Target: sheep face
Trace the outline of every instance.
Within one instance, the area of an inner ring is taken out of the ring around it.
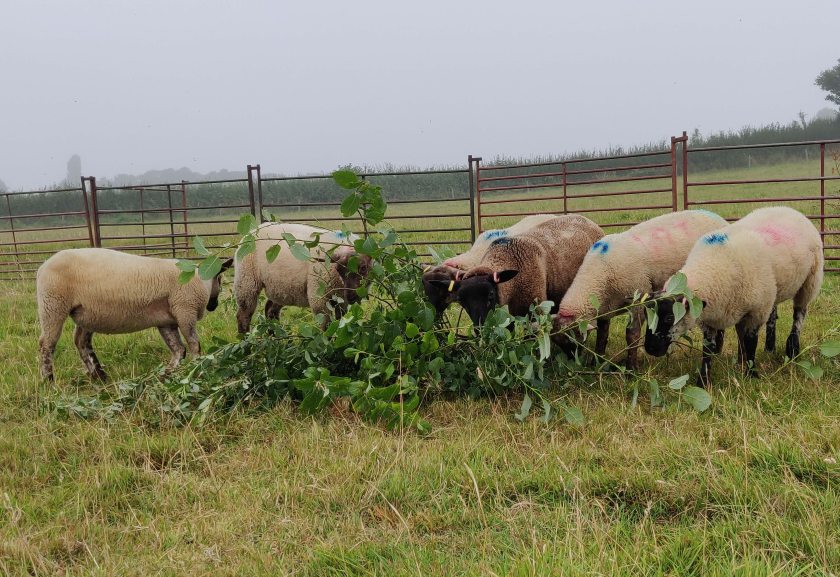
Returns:
[[[476,274],[463,279],[457,292],[457,299],[467,312],[475,326],[481,326],[490,311],[499,304],[498,285],[511,280],[519,273],[515,270],[506,270],[499,272],[494,272],[490,274]]]
[[[233,259],[227,259],[222,265],[222,267],[218,274],[214,277],[210,283],[210,289],[209,287],[210,296],[206,308],[209,311],[214,311],[218,306],[218,299],[221,289],[221,276],[223,272],[230,268],[233,264]]]
[[[447,265],[442,265],[433,268],[427,269],[422,276],[424,291],[428,300],[435,309],[437,315],[441,316],[448,306],[457,299],[457,292],[460,285],[460,279],[463,272]]]
[[[657,320],[656,330],[652,331],[648,325],[646,329],[644,348],[647,353],[655,357],[665,356],[673,342],[686,333],[696,324],[696,320],[688,313],[676,323],[673,307],[679,298],[674,296],[664,298],[654,301],[652,306],[656,306]]]
[[[342,247],[334,252],[330,257],[342,281],[342,297],[345,302],[349,304],[355,303],[360,300],[356,291],[360,286],[363,279],[367,277],[372,264],[372,260],[370,256],[358,254],[350,248],[346,250]],[[355,259],[357,266],[352,266],[351,259]]]

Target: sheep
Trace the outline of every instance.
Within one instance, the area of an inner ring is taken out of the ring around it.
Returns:
[[[499,229],[487,230],[480,234],[468,251],[446,260],[440,265],[433,267],[428,267],[424,272],[422,279],[426,296],[435,309],[440,316],[454,300],[453,281],[459,281],[466,270],[478,265],[487,250],[495,239],[515,236],[535,226],[554,218],[554,215],[538,214],[525,217],[507,229]]]
[[[513,315],[527,315],[531,304],[548,300],[559,303],[572,281],[590,246],[604,235],[602,229],[589,219],[579,215],[565,215],[555,217],[515,236],[503,236],[493,241],[478,265],[466,272],[461,280],[455,282],[453,292],[457,300],[467,311],[474,325],[481,325],[491,309],[498,305],[507,305]]]
[[[606,352],[610,314],[631,303],[634,295],[654,292],[682,266],[691,248],[701,235],[727,224],[724,218],[705,210],[688,210],[661,215],[636,225],[621,233],[608,235],[593,244],[583,261],[577,275],[559,305],[558,313],[554,321],[554,329],[559,330],[581,318],[599,316],[597,321],[603,330],[599,331],[594,352],[601,356]],[[627,345],[626,368],[633,370],[637,368],[638,356],[644,312],[640,306],[631,310],[625,336]]]
[[[646,330],[645,351],[654,356],[663,356],[673,341],[699,323],[704,335],[703,353],[698,383],[702,387],[710,384],[711,355],[720,349],[720,343],[714,343],[726,328],[735,325],[739,343],[739,361],[750,376],[756,376],[755,359],[759,327],[767,322],[766,348],[771,351],[775,348],[775,306],[785,301],[793,299],[794,320],[784,353],[791,359],[800,353],[799,336],[809,305],[819,293],[823,276],[823,254],[820,234],[809,219],[794,209],[778,206],[757,209],[738,221],[707,234],[696,242],[680,271],[684,274],[691,293],[704,303],[698,319],[689,314],[675,321],[673,306],[677,296],[657,299],[658,325],[654,331]]]
[[[354,238],[340,233],[302,224],[282,223],[271,223],[259,227],[256,234],[256,251],[235,262],[234,291],[237,307],[237,327],[240,334],[247,334],[260,292],[264,289],[268,300],[265,311],[268,318],[278,318],[282,307],[288,305],[308,307],[316,314],[329,315],[329,303],[334,302],[335,315],[340,318],[347,304],[359,301],[356,292],[371,266],[370,256],[358,255],[349,243]],[[310,241],[320,237],[320,244],[311,251],[313,258],[307,261],[299,260],[292,255],[283,236],[284,232],[301,241]],[[282,248],[276,259],[270,264],[266,257],[266,250],[279,243]],[[354,256],[358,261],[357,270],[351,270],[350,261]],[[343,302],[336,302],[336,297],[340,297]],[[324,292],[320,291],[323,282]]]
[[[179,280],[180,271],[174,259],[160,259],[124,253],[103,248],[63,249],[39,266],[36,277],[36,294],[41,333],[39,345],[41,375],[45,380],[54,381],[53,356],[66,319],[69,315],[75,323],[74,341],[83,362],[91,378],[105,380],[107,376],[92,347],[93,333],[121,334],[156,327],[172,353],[168,370],[174,369],[186,355],[186,349],[178,334],[179,329],[193,356],[201,353],[195,326],[206,310],[214,311],[218,304],[221,271],[211,280],[201,280],[197,275],[182,285]],[[222,264],[222,272],[233,264],[230,260]]]

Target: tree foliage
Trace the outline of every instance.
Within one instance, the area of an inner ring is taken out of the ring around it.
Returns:
[[[836,105],[840,106],[840,58],[837,63],[833,68],[822,71],[815,80],[815,84],[828,93],[825,98]]]

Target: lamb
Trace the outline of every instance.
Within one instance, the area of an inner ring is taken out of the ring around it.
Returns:
[[[507,305],[513,315],[527,315],[531,304],[548,300],[559,303],[572,281],[590,246],[603,236],[603,231],[594,222],[580,215],[565,215],[555,217],[515,236],[503,236],[493,241],[478,265],[466,272],[460,281],[455,281],[454,293],[457,300],[467,311],[475,326],[481,325],[491,309],[498,305]]]
[[[53,356],[66,319],[69,315],[75,322],[74,342],[91,378],[103,380],[107,377],[92,347],[93,333],[121,334],[156,327],[172,353],[168,369],[174,369],[185,356],[186,350],[177,331],[183,335],[193,356],[201,353],[195,326],[206,310],[213,311],[218,305],[221,271],[213,279],[205,281],[196,276],[183,285],[179,281],[180,272],[174,259],[158,259],[99,248],[64,249],[52,256],[39,267],[36,278],[36,293],[41,333],[39,344],[41,376],[47,380],[54,381]],[[232,260],[222,264],[222,272],[231,266]]]
[[[535,226],[554,218],[554,215],[538,214],[525,217],[507,229],[496,229],[484,231],[476,240],[467,252],[448,259],[436,267],[430,267],[425,270],[422,278],[425,293],[429,301],[434,307],[438,315],[441,315],[454,300],[454,293],[450,289],[454,287],[453,281],[459,281],[466,270],[477,266],[493,241],[501,238],[515,236]]]
[[[592,245],[576,277],[560,303],[558,314],[554,321],[555,329],[559,330],[581,318],[599,317],[597,321],[599,328],[595,351],[599,356],[605,354],[611,313],[631,303],[634,295],[654,292],[683,265],[688,254],[697,239],[708,232],[726,225],[725,219],[707,210],[688,210],[659,216],[634,226],[624,232],[608,235]],[[626,367],[635,370],[638,364],[638,348],[641,343],[641,330],[644,314],[642,307],[632,309],[626,331],[627,354]],[[598,308],[593,304],[597,299]]]
[[[681,270],[692,293],[703,301],[703,309],[697,319],[688,314],[675,322],[673,307],[676,296],[656,301],[659,321],[655,331],[647,330],[645,344],[646,351],[655,356],[663,356],[673,341],[699,323],[704,335],[703,353],[698,384],[704,386],[710,384],[711,355],[721,347],[712,345],[717,335],[727,327],[735,325],[739,343],[739,361],[751,376],[756,376],[755,359],[759,327],[767,322],[766,348],[771,351],[775,348],[775,306],[785,301],[793,299],[794,322],[786,344],[785,355],[792,359],[800,353],[799,335],[810,303],[815,299],[821,287],[823,275],[823,254],[820,234],[809,219],[794,209],[779,206],[758,209],[732,224],[705,235],[696,242]]]
[[[329,315],[330,303],[334,303],[333,308],[337,317],[341,317],[347,305],[359,301],[356,292],[371,266],[370,256],[357,254],[349,243],[352,239],[344,234],[302,224],[282,223],[271,223],[259,227],[256,236],[256,250],[235,264],[234,291],[237,304],[237,326],[240,334],[247,333],[260,293],[264,288],[268,301],[266,305],[266,317],[278,318],[282,307],[288,305],[308,307],[316,314]],[[283,236],[286,232],[300,241],[310,241],[320,237],[320,244],[311,251],[313,258],[308,261],[300,261],[292,255]],[[270,264],[266,257],[266,251],[277,243],[282,247],[276,259]],[[351,270],[350,261],[355,257],[358,262],[357,270]],[[324,289],[321,294],[322,282]]]

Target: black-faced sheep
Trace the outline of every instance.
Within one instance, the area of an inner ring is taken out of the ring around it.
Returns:
[[[203,281],[197,275],[184,285],[179,282],[179,271],[175,260],[146,257],[98,248],[61,250],[39,266],[36,279],[36,291],[41,334],[39,343],[41,376],[53,381],[53,355],[66,318],[70,316],[76,324],[74,336],[75,344],[90,376],[104,380],[106,375],[92,347],[93,333],[120,334],[156,327],[173,354],[168,367],[173,368],[184,358],[186,351],[177,331],[184,336],[191,354],[197,355],[201,352],[195,326],[206,310],[212,311],[217,307],[221,272],[211,280]],[[227,261],[221,270],[228,269],[232,261]]]
[[[584,259],[576,277],[561,301],[555,321],[555,328],[559,329],[582,318],[600,316],[598,323],[607,327],[600,332],[595,351],[602,356],[606,348],[610,313],[623,308],[631,302],[635,293],[651,293],[660,288],[685,262],[687,256],[697,239],[706,233],[726,225],[726,221],[720,216],[706,210],[688,210],[659,216],[634,226],[624,232],[605,236],[593,245]],[[637,352],[640,344],[644,310],[639,306],[632,310],[626,331],[627,354],[626,367],[636,369],[638,361]],[[594,300],[599,305],[596,310]]]
[[[474,325],[481,325],[491,309],[497,306],[507,305],[513,315],[526,315],[532,304],[548,300],[559,303],[572,281],[590,246],[603,236],[603,231],[594,222],[580,215],[564,215],[554,217],[515,236],[504,236],[493,241],[482,258],[480,264],[466,272],[461,281],[455,281],[454,291],[457,300],[467,311]]]
[[[673,341],[699,323],[704,333],[703,359],[698,380],[700,385],[710,384],[711,354],[719,347],[712,346],[720,331],[734,325],[738,336],[740,362],[753,376],[758,329],[766,322],[769,330],[775,331],[774,309],[777,304],[793,299],[794,323],[786,344],[786,355],[792,359],[800,353],[799,335],[809,305],[819,293],[823,276],[823,254],[820,234],[808,219],[796,210],[786,207],[769,207],[757,209],[738,221],[704,236],[697,241],[680,270],[686,276],[688,288],[705,303],[697,320],[689,314],[676,322],[673,311],[675,298],[663,298],[657,302],[659,321],[655,331],[646,331],[645,350],[656,357],[664,355]],[[770,349],[776,340],[768,336],[767,344]]]
[[[269,318],[277,318],[283,306],[291,305],[311,308],[314,313],[329,316],[328,303],[333,302],[336,315],[340,317],[348,304],[359,301],[356,291],[372,264],[369,256],[357,255],[348,238],[343,234],[302,224],[282,223],[259,226],[256,236],[256,250],[235,263],[234,292],[237,304],[237,326],[240,334],[247,333],[260,293],[264,288],[267,298],[266,313]],[[307,261],[298,260],[290,251],[287,243],[283,238],[284,233],[290,234],[297,240],[305,242],[320,238],[320,244],[311,250],[311,259]],[[277,244],[282,247],[274,262],[269,263],[266,257],[266,251]],[[354,271],[349,269],[352,256],[358,258],[358,268]],[[342,302],[334,301],[339,296]]]
[[[553,215],[539,214],[525,217],[512,226],[505,229],[496,229],[484,231],[476,240],[469,250],[464,253],[448,259],[443,264],[428,268],[424,273],[422,279],[426,296],[429,301],[434,307],[438,315],[442,314],[454,300],[454,281],[459,281],[466,271],[478,265],[493,241],[502,238],[515,236],[535,226],[553,218]]]

